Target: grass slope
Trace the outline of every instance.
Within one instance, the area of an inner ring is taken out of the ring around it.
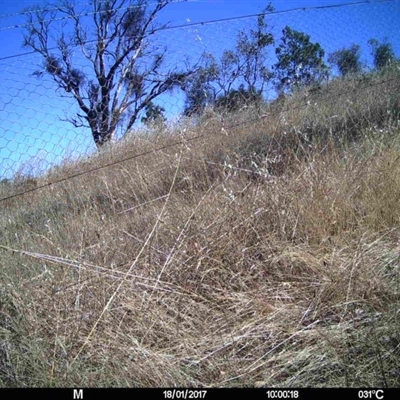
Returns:
[[[380,73],[334,81],[317,91],[301,92],[288,99],[257,110],[250,107],[234,115],[207,114],[197,125],[188,120],[183,128],[166,131],[148,137],[136,135],[87,160],[62,166],[37,179],[19,179],[0,187],[0,198],[51,182],[62,181],[1,202],[0,223],[0,381],[1,387],[108,386],[141,387],[179,386],[196,387],[399,387],[400,365],[400,281],[399,257],[400,229],[400,153],[399,148],[400,74],[397,65]],[[70,179],[65,177],[111,163],[116,164]]]

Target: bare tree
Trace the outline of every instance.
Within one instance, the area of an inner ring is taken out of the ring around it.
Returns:
[[[152,40],[157,32],[166,28],[168,24],[157,24],[155,20],[158,13],[174,0],[94,0],[90,4],[91,9],[84,12],[71,0],[61,0],[56,6],[32,10],[29,14],[24,37],[24,46],[32,49],[43,57],[43,69],[34,73],[39,77],[48,73],[60,89],[76,100],[79,110],[75,117],[66,119],[76,127],[86,126],[90,128],[94,141],[98,148],[114,138],[117,126],[123,126],[125,132],[132,128],[141,113],[156,97],[181,85],[193,72],[193,68],[186,67],[182,70],[173,69],[168,70],[164,67],[167,47],[156,46]],[[73,55],[79,49],[80,57]]]

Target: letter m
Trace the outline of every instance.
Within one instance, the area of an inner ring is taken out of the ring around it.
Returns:
[[[75,399],[79,400],[77,399],[81,399],[83,400],[83,389],[78,389],[80,390],[74,389],[73,392],[73,399],[75,400]]]

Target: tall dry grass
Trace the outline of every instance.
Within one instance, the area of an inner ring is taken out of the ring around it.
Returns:
[[[88,160],[64,165],[35,180],[20,180],[2,187],[2,197],[29,189],[40,188],[2,202],[0,225],[0,382],[3,387],[63,386],[190,387],[326,387],[398,387],[400,371],[399,230],[400,207],[399,108],[398,72],[394,69],[366,76],[361,84],[358,80],[337,80],[316,92],[301,92],[281,104],[275,103],[261,110],[247,108],[234,115],[207,114],[197,125],[187,121],[185,129],[152,136],[133,136]],[[83,173],[71,180],[66,177]]]

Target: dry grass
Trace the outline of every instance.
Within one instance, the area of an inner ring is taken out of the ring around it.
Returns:
[[[179,131],[148,137],[135,136],[90,159],[58,168],[41,179],[2,187],[2,195],[54,182],[70,175],[149,151],[144,155],[1,202],[0,235],[0,385],[5,386],[116,386],[139,387],[181,386],[194,387],[289,387],[398,386],[400,370],[399,236],[400,196],[399,127],[393,116],[399,113],[398,81],[383,83],[384,74],[368,77],[368,85],[342,81],[333,82],[317,94],[308,94],[306,105],[303,92],[282,104],[259,110],[248,109],[230,116],[209,115],[197,126],[187,122],[185,134]],[[370,96],[377,82],[394,104]],[[277,107],[285,107],[286,112],[277,112]]]

